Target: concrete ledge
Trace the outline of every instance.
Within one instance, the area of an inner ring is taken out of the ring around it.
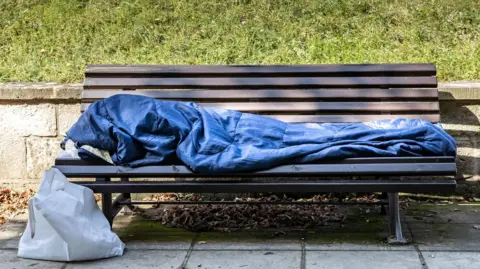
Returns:
[[[439,93],[439,97],[441,101],[476,101],[480,100],[480,82],[448,82],[446,83],[439,83],[438,87]]]
[[[79,102],[81,99],[82,84],[68,84],[46,83],[0,83],[0,101],[25,101],[30,100],[35,101],[54,100],[75,101]]]
[[[68,84],[46,83],[0,83],[0,101],[41,101],[45,100],[74,101],[79,102],[81,99],[82,84]],[[480,101],[480,82],[448,82],[444,83],[439,83],[440,101]]]

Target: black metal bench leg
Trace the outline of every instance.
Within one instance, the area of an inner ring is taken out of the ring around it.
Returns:
[[[131,202],[131,197],[130,193],[121,193],[116,196],[111,207],[112,208],[111,210],[112,222],[116,215],[126,206],[128,208],[133,210],[133,206],[129,204],[125,205],[125,203]],[[128,181],[128,178],[121,178],[121,181]]]
[[[383,215],[387,215],[387,206],[383,204],[380,207],[380,214]],[[380,197],[380,199],[385,200],[389,199],[388,198],[388,193],[382,193]]]
[[[110,224],[110,226],[112,226],[113,218],[114,217],[112,211],[112,194],[110,193],[102,193],[102,211],[105,216]],[[101,177],[103,178],[96,178],[96,181],[107,181],[107,182],[111,180],[110,178],[105,178]]]
[[[112,205],[112,194],[110,193],[102,193],[102,209],[103,213],[109,222],[110,224],[111,227],[113,222]]]
[[[131,194],[129,193],[122,193],[123,197],[124,200],[122,201],[131,201]],[[127,208],[132,211],[134,211],[134,206],[130,204],[125,206],[127,207],[125,208]],[[127,181],[128,183],[129,179],[128,177],[123,177],[119,180],[123,181]]]
[[[112,202],[112,193],[102,193],[102,210],[104,214],[111,226],[116,215],[120,212],[124,205],[123,206],[122,202],[131,202],[131,197],[130,193],[122,193],[116,196]],[[96,178],[97,181],[111,181],[111,178]],[[121,178],[121,181],[128,181],[128,178]],[[133,210],[133,206],[127,205],[131,209]]]
[[[400,213],[399,198],[398,193],[388,193],[389,206],[388,207],[389,230],[389,237],[388,242],[391,244],[403,244],[407,243],[406,239],[403,236],[401,224]]]

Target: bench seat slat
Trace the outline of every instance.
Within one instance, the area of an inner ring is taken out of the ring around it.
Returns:
[[[164,182],[153,181],[145,182],[92,182],[78,181],[73,183],[79,184],[89,188],[95,192],[108,193],[127,193],[131,192],[140,193],[167,192],[214,193],[237,193],[254,192],[299,193],[303,192],[312,193],[339,192],[384,192],[388,193],[395,192],[425,193],[432,192],[442,192],[449,193],[455,190],[456,180],[317,180],[315,181],[278,181],[274,183],[270,182],[182,182],[174,182],[170,181]]]
[[[372,164],[385,163],[455,163],[455,157],[445,156],[440,156],[438,157],[385,157],[381,158],[375,157],[351,158],[340,160],[335,160],[318,162],[315,164],[357,164],[368,163]],[[55,161],[55,165],[75,165],[79,166],[84,165],[105,165],[107,164],[104,160],[92,161],[87,161],[77,157],[73,157],[69,154],[62,152],[56,157]],[[183,165],[179,160],[176,164]]]
[[[170,78],[172,77],[160,78],[118,77],[87,77],[84,82],[84,89],[120,89],[124,88],[147,89],[155,88],[160,89],[185,88],[189,89],[206,88],[216,88],[220,89],[239,88],[309,88],[330,87],[335,88],[356,87],[360,88],[379,87],[389,88],[390,87],[421,87],[430,88],[438,86],[436,77],[426,76],[406,77],[380,76],[378,77],[206,77]]]
[[[296,176],[387,176],[391,176],[454,175],[456,171],[455,163],[378,163],[376,164],[312,164],[284,165],[265,170],[253,172],[235,173],[217,173],[205,174],[192,172],[189,168],[183,165],[153,166],[147,166],[135,168],[108,165],[86,166],[64,165],[54,166],[67,176],[74,177],[94,177],[98,176],[111,177],[273,177]]]
[[[212,76],[225,76],[244,75],[248,76],[255,75],[273,75],[277,76],[296,75],[306,75],[323,76],[327,75],[342,76],[354,74],[359,75],[393,75],[436,76],[436,70],[435,65],[431,64],[347,64],[337,65],[333,64],[331,65],[89,65],[85,71],[86,76],[103,75],[101,76],[117,74],[120,75],[134,74],[139,75],[144,74],[162,76],[160,75],[189,76],[195,75]]]
[[[404,100],[409,99],[415,100],[432,99],[438,99],[438,89],[403,89],[399,88],[386,90],[384,89],[376,89],[366,88],[364,89],[318,89],[262,90],[186,90],[140,91],[104,90],[87,90],[83,91],[82,96],[84,102],[92,102],[107,98],[117,94],[129,94],[146,96],[158,99],[181,100],[190,100],[194,101],[211,100],[219,100],[226,101],[238,99],[244,99],[273,100],[284,99],[288,100],[295,99],[320,99],[324,100],[333,99],[387,99],[391,100],[400,99]]]

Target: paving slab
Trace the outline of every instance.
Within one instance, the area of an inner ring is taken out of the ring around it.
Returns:
[[[26,222],[24,221],[19,221],[15,220],[13,221],[9,220],[6,224],[0,225],[0,240],[5,241],[3,240],[8,240],[10,239],[19,237],[24,231],[26,226]]]
[[[120,269],[125,268],[134,269],[148,268],[150,269],[155,268],[176,269],[180,267],[188,251],[171,251],[151,250],[153,251],[145,250],[139,251],[127,251],[123,256],[107,259],[94,261],[82,262],[68,263],[67,269],[87,268],[92,269],[104,269],[111,268]]]
[[[392,250],[387,243],[387,239],[389,234],[389,228],[387,216],[379,214],[377,211],[371,210],[367,213],[364,211],[357,211],[357,216],[350,214],[345,223],[334,224],[314,230],[310,230],[305,233],[306,250],[322,250],[336,246],[340,249],[348,250],[358,248],[363,249],[363,246],[367,246],[372,250]],[[413,242],[407,225],[405,225],[405,220],[402,219],[402,228],[403,234],[408,242]],[[396,246],[400,248],[403,246]]]
[[[126,243],[126,249],[129,250],[183,250],[188,250],[191,246],[191,242],[150,242],[132,241],[124,242]]]
[[[25,259],[17,257],[17,251],[13,250],[0,250],[0,269],[10,269],[14,268],[19,269],[23,268],[42,269],[49,269],[62,268],[66,263],[58,262],[43,261],[37,260]]]
[[[432,252],[424,251],[422,252],[426,263],[429,269],[465,269],[480,268],[480,248],[478,252]]]
[[[18,248],[18,244],[19,240],[25,229],[27,223],[28,215],[25,213],[16,216],[4,224],[0,226],[0,249],[8,249],[13,250]]]
[[[203,243],[205,241],[201,241],[200,240],[201,244],[196,244],[193,249],[196,250],[209,250],[213,251],[222,250],[260,250],[277,251],[275,250],[284,251],[301,251],[301,242],[295,243],[273,243],[269,244],[267,243],[261,244],[263,243],[241,242],[223,243],[219,242],[207,243],[209,242]]]
[[[18,238],[14,238],[6,240],[1,243],[0,244],[0,249],[5,250],[14,250],[18,249],[18,248],[20,237],[16,237]]]
[[[324,244],[309,244],[308,241],[305,245],[306,250],[313,250],[336,251],[415,251],[415,248],[413,244],[401,245],[377,244],[373,244],[367,243],[368,244],[352,243],[346,243]]]
[[[191,247],[191,242],[152,242],[132,241],[124,242],[126,243],[126,249],[129,250],[187,250]],[[14,250],[18,249],[19,242],[20,238],[14,238],[8,240],[0,241],[0,249]]]
[[[381,251],[360,251],[357,250],[353,251],[306,251],[306,269],[322,268],[329,269],[333,268],[338,269],[348,269],[352,268],[359,269],[384,268],[393,269],[421,269],[422,267],[420,260],[417,253],[413,251],[391,251],[387,252]]]
[[[294,231],[290,232],[260,231],[254,232],[234,232],[230,233],[210,232],[202,233],[196,238],[194,248],[196,250],[296,250],[301,251],[302,237],[303,233]]]
[[[281,269],[298,269],[301,265],[301,251],[270,251],[266,250],[262,251],[232,251],[228,250],[220,251],[221,250],[211,251],[198,250],[192,252],[185,268],[190,269],[239,269],[243,268],[254,269],[276,268]]]

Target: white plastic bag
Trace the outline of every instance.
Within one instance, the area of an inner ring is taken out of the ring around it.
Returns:
[[[69,261],[90,260],[123,255],[125,245],[116,234],[111,231],[109,223],[95,202],[93,191],[85,187],[68,182],[67,178],[58,169],[49,169],[45,173],[38,192],[29,202],[29,220],[25,231],[20,240],[18,252],[18,257],[37,259],[59,261]]]

